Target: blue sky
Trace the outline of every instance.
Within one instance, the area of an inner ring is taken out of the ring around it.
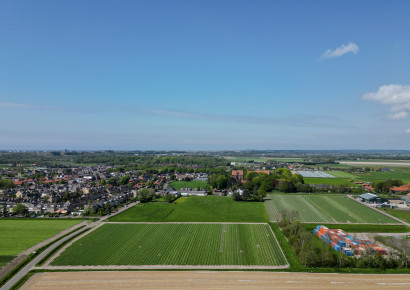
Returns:
[[[0,149],[79,149],[90,150],[181,149],[186,150],[223,149],[410,149],[410,56],[410,38],[409,1],[188,1],[15,1],[2,0],[0,7]]]

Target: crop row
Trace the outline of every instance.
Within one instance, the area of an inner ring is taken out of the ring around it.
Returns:
[[[77,241],[52,262],[56,265],[273,265],[285,265],[286,261],[277,243],[268,226],[263,224],[252,225],[246,224],[106,224]]]
[[[396,223],[396,221],[382,214],[359,203],[344,196],[308,195],[279,195],[271,194],[265,204],[265,206],[271,221],[278,221],[280,218],[280,212],[284,209],[290,209],[298,212],[300,220],[304,222],[320,222],[324,223],[329,222],[352,223]]]

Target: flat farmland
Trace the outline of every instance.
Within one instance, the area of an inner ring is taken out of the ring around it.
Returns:
[[[285,209],[295,210],[299,213],[300,221],[304,222],[337,223],[373,223],[377,224],[390,223],[397,224],[397,221],[353,200],[341,195],[293,195],[269,194],[265,201],[265,205],[270,221],[278,221],[280,218],[280,212]]]
[[[232,197],[214,196],[208,196],[202,197],[192,196],[187,198],[180,197],[175,203],[153,203],[139,204],[111,218],[110,221],[115,222],[268,222],[268,217],[263,202],[241,202],[233,201]]]
[[[348,172],[340,171],[326,171],[324,172],[334,176],[336,178],[341,178],[354,179],[359,177]]]
[[[0,267],[1,267],[8,263],[15,255],[56,234],[65,229],[80,223],[83,220],[73,219],[49,219],[51,220],[43,219],[0,219]]]
[[[267,224],[113,224],[106,224],[73,243],[53,261],[51,265],[147,265],[207,265],[282,266],[288,264],[272,232]]]
[[[313,184],[332,185],[344,185],[352,187],[356,187],[360,186],[352,182],[349,182],[350,179],[340,178],[314,178],[308,177],[310,178],[303,178],[306,185],[307,184]]]

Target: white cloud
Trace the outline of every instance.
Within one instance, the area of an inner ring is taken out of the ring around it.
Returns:
[[[392,119],[398,120],[399,119],[407,118],[408,114],[407,112],[403,111],[401,112],[400,112],[389,115],[389,118]]]
[[[410,134],[410,128],[406,130],[405,131],[406,134]]]
[[[363,99],[370,100],[378,102],[382,104],[391,106],[389,111],[394,112],[388,116],[389,118],[398,120],[399,119],[407,118],[410,111],[410,85],[406,85],[406,86],[394,84],[384,85],[378,88],[377,92],[373,92],[367,93],[363,95]]]
[[[335,49],[333,50],[329,49],[325,52],[322,54],[321,59],[325,59],[339,57],[350,52],[356,54],[359,52],[359,48],[355,43],[351,42],[350,41],[347,45],[343,44]]]

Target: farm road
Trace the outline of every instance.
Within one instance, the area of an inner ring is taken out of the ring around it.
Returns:
[[[120,213],[132,206],[136,205],[139,202],[135,202],[125,207],[121,208],[118,212],[111,214],[113,215],[101,217],[99,220],[87,225],[85,228],[81,228],[67,236],[56,242],[46,249],[35,258],[14,276],[3,286],[0,289],[1,290],[8,290],[23,277],[30,271],[34,268],[37,263],[39,262],[57,247],[69,239],[78,234],[82,231],[87,228],[92,228],[100,226],[102,222],[108,218]],[[55,237],[53,240],[57,239],[59,237]],[[85,232],[88,233],[89,231]]]

